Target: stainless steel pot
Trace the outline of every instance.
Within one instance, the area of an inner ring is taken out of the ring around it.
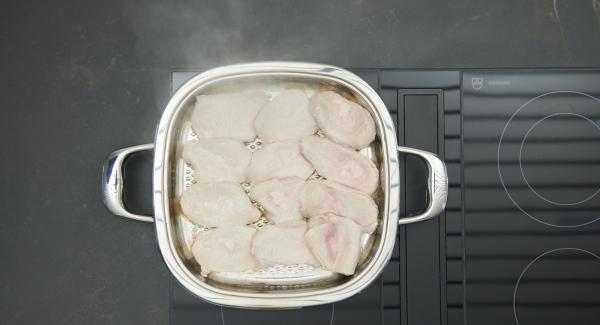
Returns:
[[[379,275],[391,257],[398,225],[430,219],[441,213],[445,206],[447,193],[447,175],[444,163],[431,152],[397,146],[395,128],[387,109],[375,91],[354,73],[336,67],[317,64],[289,62],[264,62],[220,67],[197,75],[182,86],[170,99],[161,118],[154,143],[117,150],[109,155],[104,165],[102,183],[104,202],[109,211],[118,216],[146,222],[154,222],[160,250],[167,266],[174,276],[185,288],[198,297],[220,305],[248,308],[294,308],[335,302],[349,297],[361,291]],[[177,211],[177,199],[190,179],[189,171],[180,158],[180,145],[193,136],[188,120],[196,95],[226,90],[240,91],[261,87],[271,92],[281,91],[281,87],[304,84],[333,87],[351,96],[372,114],[377,128],[377,138],[371,146],[361,151],[378,165],[381,177],[380,188],[375,196],[380,212],[378,227],[373,234],[363,236],[361,261],[354,275],[346,277],[323,270],[302,265],[270,268],[256,272],[201,274],[200,267],[191,256],[189,249],[197,233],[204,230],[192,224]],[[133,214],[126,209],[123,202],[123,163],[131,153],[154,149],[153,189],[154,217]],[[400,179],[398,152],[419,156],[428,166],[428,206],[422,214],[399,218]]]

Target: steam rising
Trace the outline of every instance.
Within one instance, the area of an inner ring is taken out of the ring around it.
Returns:
[[[165,2],[160,4],[128,7],[125,11],[125,18],[130,21],[137,38],[136,47],[139,59],[144,66],[167,65],[174,69],[205,69],[227,64],[253,61],[274,60],[294,60],[347,65],[342,60],[350,55],[366,58],[373,57],[364,55],[372,52],[359,44],[351,45],[356,39],[351,35],[361,29],[360,24],[364,17],[352,17],[339,8],[351,8],[354,15],[363,15],[361,1],[344,2],[338,6],[317,1],[305,1],[300,4],[286,1],[261,2],[258,9],[255,1],[199,1],[184,3]],[[351,47],[357,48],[352,54],[338,52]]]

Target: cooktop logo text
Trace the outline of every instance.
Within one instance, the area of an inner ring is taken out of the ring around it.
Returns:
[[[483,83],[484,79],[481,77],[474,77],[470,79],[472,80],[471,81],[472,87],[474,90],[478,90],[482,89],[483,85]]]
[[[511,85],[511,81],[507,80],[486,80],[485,81],[483,77],[475,77],[471,78],[471,83],[472,87],[474,90],[478,90],[483,89],[484,85],[489,86],[509,86]]]

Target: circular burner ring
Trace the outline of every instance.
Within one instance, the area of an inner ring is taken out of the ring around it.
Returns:
[[[542,122],[550,118],[557,116],[573,116],[581,118],[591,123],[594,127],[600,131],[600,125],[597,124],[592,120],[580,114],[574,113],[553,113],[537,121],[529,128],[521,142],[519,153],[518,161],[521,174],[525,182],[528,187],[536,196],[545,201],[549,203],[561,206],[572,206],[584,203],[590,200],[596,196],[600,191],[600,187],[593,193],[587,197],[579,201],[571,202],[559,202],[549,199],[538,192],[534,188],[529,182],[527,178],[523,169],[522,158],[523,149],[527,138],[535,127],[539,125]]]
[[[512,203],[523,213],[532,219],[548,226],[563,228],[574,228],[588,225],[600,220],[600,216],[591,220],[583,223],[572,225],[561,225],[550,223],[535,217],[520,206],[510,193],[504,181],[502,174],[500,161],[502,142],[508,128],[510,124],[519,113],[522,110],[528,105],[539,98],[555,94],[568,94],[581,95],[593,100],[600,104],[600,99],[586,93],[575,91],[563,90],[561,91],[554,91],[545,93],[532,98],[520,106],[511,116],[502,130],[497,149],[497,170],[502,186]]]
[[[558,248],[547,251],[541,254],[531,261],[527,265],[524,269],[519,276],[513,292],[512,304],[513,306],[513,314],[517,325],[521,325],[518,318],[517,311],[516,301],[518,288],[521,281],[524,276],[534,263],[535,263],[539,260],[545,256],[556,252],[563,251],[573,251],[587,254],[595,258],[600,261],[600,256],[587,250],[579,248],[566,247],[564,248]]]

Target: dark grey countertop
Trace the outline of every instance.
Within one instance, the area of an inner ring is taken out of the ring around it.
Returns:
[[[3,3],[0,12],[0,62],[4,76],[0,80],[1,102],[0,134],[4,140],[0,181],[0,202],[2,221],[0,228],[0,315],[2,324],[164,324],[168,323],[169,275],[159,254],[152,225],[123,220],[108,214],[100,200],[100,167],[105,155],[117,148],[153,141],[155,125],[168,98],[172,70],[204,69],[229,63],[262,60],[300,60],[327,63],[345,67],[378,68],[495,68],[518,67],[600,67],[600,29],[590,0],[552,1],[548,0],[370,1],[236,1],[163,2],[155,1],[74,1],[62,4],[50,1]]]

